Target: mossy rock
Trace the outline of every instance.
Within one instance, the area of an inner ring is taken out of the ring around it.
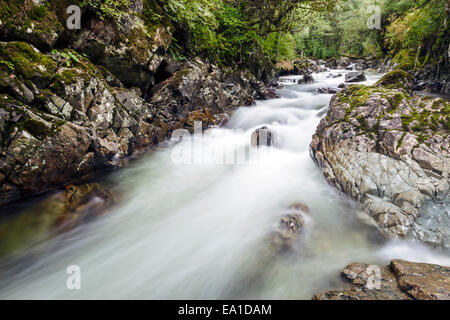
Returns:
[[[408,71],[412,70],[414,69],[415,59],[415,52],[407,50],[408,49],[403,49],[393,58],[393,62],[397,64],[397,68],[401,70]]]
[[[412,92],[414,79],[410,74],[400,69],[398,69],[388,73],[381,78],[377,81],[376,86],[383,87],[387,89],[402,89],[408,92]]]
[[[0,45],[0,60],[5,62],[7,65],[8,73],[13,73],[23,81],[30,80],[37,86],[42,88],[49,84],[57,67],[56,63],[52,57],[42,54],[30,45],[24,42],[9,42],[4,44]],[[6,71],[6,70],[3,66],[3,70]]]
[[[19,40],[28,42],[40,49],[46,51],[52,49],[59,37],[65,30],[56,13],[52,8],[50,2],[60,2],[58,1],[48,1],[41,5],[37,5],[30,1],[26,3],[22,0],[5,0],[0,3],[0,19],[2,23],[0,30],[0,35],[5,39],[9,41],[14,41]]]

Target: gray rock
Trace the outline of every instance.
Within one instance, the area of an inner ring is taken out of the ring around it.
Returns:
[[[311,154],[321,168],[326,179],[344,193],[361,202],[367,213],[374,219],[385,234],[400,238],[413,237],[436,246],[450,248],[450,217],[448,213],[450,209],[449,184],[450,158],[450,138],[444,124],[449,103],[439,99],[432,100],[409,96],[404,89],[385,89],[376,84],[374,87],[350,86],[333,97],[327,116],[321,120],[311,144]],[[418,118],[418,124],[411,129],[408,125]],[[416,115],[422,114],[423,118]]]
[[[314,78],[310,75],[305,75],[300,79],[299,79],[297,83],[300,84],[310,84],[315,82]]]
[[[350,83],[358,82],[362,82],[367,80],[364,73],[360,71],[354,71],[356,72],[351,72],[345,75],[345,82]]]

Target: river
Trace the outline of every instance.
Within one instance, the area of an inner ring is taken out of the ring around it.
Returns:
[[[314,293],[345,286],[338,274],[350,262],[364,262],[384,266],[393,258],[450,265],[450,255],[415,242],[384,239],[363,222],[364,215],[353,201],[346,199],[327,183],[309,155],[309,143],[317,125],[324,114],[332,95],[313,93],[316,87],[338,87],[344,78],[326,78],[329,72],[313,74],[316,84],[300,85],[294,83],[299,77],[287,77],[282,80],[281,99],[259,101],[255,106],[239,108],[224,127],[208,129],[205,133],[202,146],[192,149],[198,158],[229,149],[243,150],[255,129],[265,126],[279,135],[279,147],[258,152],[258,161],[241,164],[179,164],[173,161],[174,145],[159,150],[137,161],[128,168],[115,172],[107,178],[123,195],[120,202],[107,214],[66,233],[43,242],[30,254],[24,248],[21,258],[0,262],[0,299],[117,299],[310,299]],[[296,247],[290,254],[278,254],[266,259],[267,236],[278,226],[280,218],[291,204],[301,202],[310,208],[304,229]],[[68,290],[66,268],[72,265],[79,266],[81,273],[81,290]],[[367,84],[374,83],[380,76],[369,74]],[[341,70],[331,70],[335,74],[348,72]],[[180,143],[190,143],[189,138]]]

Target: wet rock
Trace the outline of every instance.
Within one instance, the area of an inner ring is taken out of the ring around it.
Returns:
[[[12,257],[17,252],[23,253],[24,249],[31,249],[42,241],[64,232],[71,230],[86,221],[94,218],[106,213],[111,207],[117,203],[117,196],[108,186],[97,183],[90,183],[81,185],[72,185],[68,186],[63,190],[58,191],[49,195],[41,197],[39,201],[32,203],[25,210],[21,209],[20,204],[17,209],[13,205],[6,209],[14,214],[4,219],[0,225],[0,232],[3,241],[0,244],[0,258]]]
[[[299,79],[297,83],[300,84],[310,84],[315,82],[314,78],[310,75],[305,75],[300,79]]]
[[[357,72],[351,72],[345,75],[345,82],[350,83],[358,82],[362,82],[367,80],[364,73],[360,71],[355,71]]]
[[[386,77],[373,86],[350,85],[333,97],[326,117],[321,120],[311,144],[311,154],[320,167],[327,180],[345,194],[362,203],[364,209],[386,235],[401,238],[416,238],[426,243],[446,248],[450,247],[450,220],[447,214],[450,206],[448,195],[449,189],[449,152],[450,140],[445,124],[448,118],[449,103],[441,99],[432,99],[409,95],[401,82],[400,89],[389,89],[381,85],[389,78]]]
[[[450,300],[450,267],[420,263],[416,263],[400,260],[392,260],[390,267],[394,274],[396,275],[400,289],[413,298],[419,300]]]
[[[342,57],[337,63],[337,68],[340,69],[346,69],[351,64],[351,60],[350,59],[346,57]]]
[[[309,213],[310,211],[309,207],[306,204],[302,203],[298,202],[300,203],[295,203],[290,206],[289,205],[289,210],[293,210],[298,212]]]
[[[277,147],[278,145],[278,140],[277,133],[272,131],[267,127],[261,127],[263,128],[256,129],[252,134],[251,138],[251,142],[252,146],[257,147],[265,146],[268,147]]]
[[[337,58],[330,58],[325,64],[325,65],[327,68],[336,69],[338,64],[337,60],[335,59]]]
[[[355,287],[348,290],[336,290],[327,292],[313,296],[313,300],[424,300],[450,300],[450,268],[436,265],[420,263],[416,263],[400,260],[392,260],[389,266],[381,268],[360,263],[354,263],[346,267],[342,273],[342,277],[353,283]],[[376,284],[377,277],[379,281],[379,287]]]
[[[317,93],[324,94],[335,94],[340,91],[339,90],[335,88],[317,88],[319,89],[315,89],[316,94]]]
[[[77,186],[73,185],[66,186],[64,193],[64,210],[55,222],[54,227],[56,227],[59,232],[67,231],[74,228],[84,222],[100,215],[104,213],[115,204],[117,203],[117,197],[112,191],[102,184],[96,183],[91,183]]]
[[[305,226],[305,214],[309,213],[309,208],[305,204],[297,203],[298,204],[291,205],[287,211],[291,212],[281,217],[279,226],[275,232],[270,236],[271,248],[276,252],[283,252],[294,249],[296,243],[299,239],[302,231]]]
[[[280,250],[284,250],[288,249],[292,247],[295,241],[299,239],[299,236],[304,223],[302,216],[298,214],[288,215],[283,217],[280,222],[280,226],[276,233],[273,234],[272,238],[272,242],[274,246],[280,247]]]

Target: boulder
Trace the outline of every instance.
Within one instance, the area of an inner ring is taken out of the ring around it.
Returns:
[[[448,135],[449,113],[450,104],[443,100],[409,95],[404,89],[387,89],[379,83],[373,86],[351,85],[336,94],[332,99],[327,115],[321,121],[311,144],[311,155],[318,164],[327,180],[345,194],[362,203],[365,210],[377,223],[380,229],[387,235],[400,238],[415,238],[434,246],[450,248],[450,220],[448,216],[449,200],[450,139]]]
[[[300,79],[299,79],[297,83],[300,84],[310,84],[315,82],[314,78],[310,75],[305,75]]]
[[[356,72],[351,72],[345,75],[345,82],[349,83],[360,82],[366,81],[367,79],[364,73],[360,71],[354,71]]]
[[[87,55],[93,63],[104,67],[121,81],[127,87],[138,87],[145,92],[155,85],[159,69],[163,63],[165,54],[171,42],[174,28],[158,5],[154,3],[153,10],[159,10],[160,17],[156,18],[160,23],[152,22],[151,26],[146,25],[140,6],[135,7],[136,10],[130,9],[125,18],[118,23],[109,19],[100,19],[95,15],[85,15],[81,30],[76,33],[68,33],[66,41],[72,44],[73,48]]]
[[[325,67],[332,69],[337,69],[338,63],[336,59],[337,58],[331,58],[327,60],[325,64]]]
[[[350,59],[346,57],[343,57],[338,60],[340,61],[337,61],[337,68],[340,69],[346,69],[351,63]]]
[[[323,72],[323,69],[318,62],[310,59],[298,59],[291,62],[286,60],[281,62],[277,63],[276,68],[278,71],[278,76],[299,75],[309,75],[313,73]]]
[[[390,89],[403,89],[409,92],[413,91],[414,82],[414,78],[408,73],[400,69],[397,69],[386,74],[379,80],[377,81],[376,85],[382,87]]]
[[[266,147],[277,147],[278,145],[278,140],[277,133],[272,131],[267,127],[263,127],[255,130],[252,134],[251,138],[251,142],[252,146],[257,147],[265,146]]]

